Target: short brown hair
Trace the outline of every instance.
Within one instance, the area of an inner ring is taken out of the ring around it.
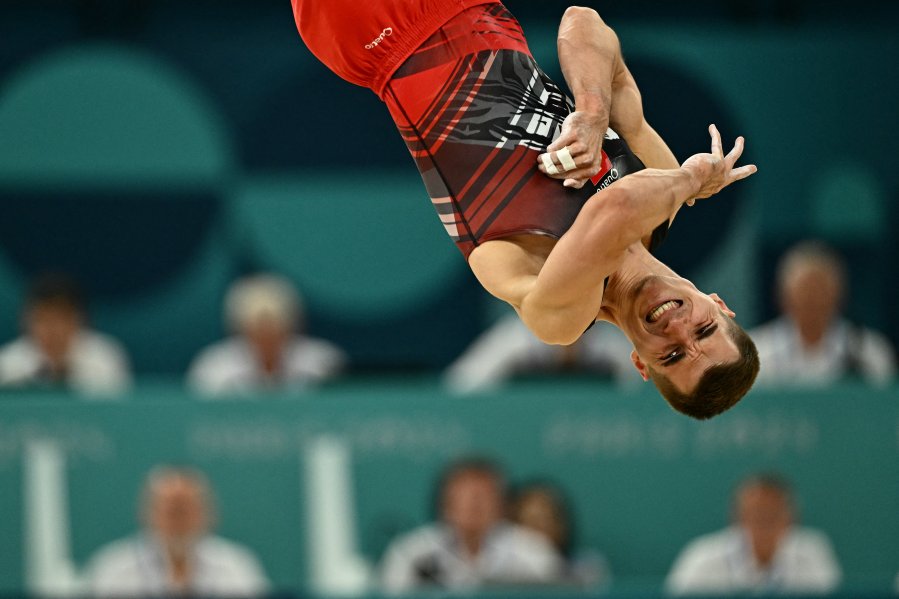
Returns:
[[[684,393],[677,389],[667,377],[651,369],[650,373],[654,384],[672,408],[679,412],[700,420],[708,419],[725,411],[737,403],[751,388],[759,371],[759,357],[754,343],[748,334],[732,319],[728,319],[727,331],[734,342],[740,354],[739,358],[732,362],[711,367],[704,373],[692,393]]]

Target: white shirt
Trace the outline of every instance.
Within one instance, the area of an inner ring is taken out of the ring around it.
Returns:
[[[544,371],[560,367],[566,348],[544,344],[526,327],[515,314],[501,319],[476,339],[447,369],[444,375],[444,383],[452,390],[463,393],[472,392],[495,387],[511,377],[531,371]],[[608,371],[619,384],[639,383],[641,379],[630,360],[632,345],[618,329],[608,323],[598,322],[579,339],[571,349],[576,352],[576,367],[585,371]]]
[[[721,531],[699,537],[688,544],[677,558],[666,580],[666,590],[673,594],[754,592],[809,593],[824,593],[834,590],[841,578],[841,571],[829,540],[820,532],[804,528],[793,528],[780,543],[770,568],[764,569],[757,564],[742,529],[731,527]]]
[[[435,587],[468,590],[493,585],[545,584],[558,581],[563,568],[560,556],[542,536],[516,525],[504,524],[496,526],[487,537],[479,554],[473,558],[466,555],[448,526],[440,524],[424,525],[400,537],[391,543],[382,562],[382,584],[385,592],[400,593],[424,587]]]
[[[132,538],[116,541],[100,549],[91,560],[87,572],[87,587],[91,595],[99,597],[174,597],[185,593],[194,596],[218,597],[261,596],[268,592],[269,585],[261,565],[248,549],[216,536],[207,536],[198,542],[193,551],[193,577],[187,589],[180,589],[171,584],[168,564],[161,554],[158,547],[148,536],[139,535]]]
[[[65,384],[75,391],[90,396],[113,395],[127,390],[131,383],[129,360],[123,347],[112,338],[90,330],[81,330],[76,336],[71,346],[66,360],[68,367]],[[39,386],[47,382],[45,373],[47,361],[41,351],[31,339],[23,336],[0,348],[0,386],[13,388]]]
[[[841,319],[835,321],[816,348],[806,349],[801,342],[798,331],[788,318],[782,317],[749,331],[759,352],[760,362],[759,383],[766,384],[809,386],[826,386],[852,373],[847,369],[850,363],[856,363],[857,374],[869,383],[886,384],[896,375],[896,361],[894,352],[888,340],[882,335],[872,330],[852,325]]]
[[[280,378],[274,382],[269,381],[259,367],[258,362],[251,346],[243,338],[235,336],[205,348],[195,359],[188,372],[188,380],[191,387],[208,396],[222,395],[228,393],[245,393],[272,388],[273,385],[286,388],[303,386],[322,382],[337,375],[343,368],[347,360],[345,354],[334,345],[326,341],[308,337],[298,336],[289,341],[283,353]]]

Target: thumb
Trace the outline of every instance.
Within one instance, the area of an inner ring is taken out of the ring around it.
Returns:
[[[581,189],[586,183],[586,179],[575,179],[569,178],[564,181],[563,184],[566,187],[577,189]]]

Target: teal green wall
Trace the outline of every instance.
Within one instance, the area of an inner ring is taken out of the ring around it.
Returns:
[[[0,402],[0,590],[15,590],[22,584],[21,492],[22,446],[28,438],[55,438],[66,453],[74,557],[81,565],[98,546],[135,529],[135,498],[143,474],[154,464],[164,461],[195,464],[209,473],[220,501],[220,533],[252,546],[279,587],[296,590],[305,586],[307,562],[300,455],[309,439],[326,432],[346,441],[351,449],[361,549],[369,559],[377,559],[390,537],[429,518],[431,486],[439,468],[453,457],[474,452],[497,457],[515,480],[549,475],[571,492],[582,543],[607,553],[619,585],[658,585],[679,549],[690,538],[726,524],[730,492],[740,478],[759,469],[779,471],[795,483],[803,522],[830,534],[850,585],[885,589],[899,568],[899,441],[899,389],[840,388],[825,392],[779,393],[758,391],[731,412],[709,422],[695,422],[672,412],[648,387],[627,395],[587,384],[531,383],[497,394],[463,399],[446,396],[427,383],[360,383],[298,397],[269,397],[254,401],[210,403],[192,401],[179,390],[166,387],[148,388],[126,403],[90,404],[36,397]]]
[[[383,106],[368,92],[346,85],[312,61],[289,30],[288,51],[252,46],[242,68],[225,68],[237,60],[234,45],[203,45],[204,64],[191,54],[106,42],[57,47],[0,71],[0,207],[0,339],[16,334],[18,299],[30,274],[45,267],[66,268],[84,276],[92,295],[96,325],[126,342],[139,373],[181,373],[198,349],[221,334],[220,298],[229,280],[245,270],[276,269],[288,273],[308,295],[310,329],[345,346],[361,367],[440,367],[453,358],[494,315],[493,303],[480,289],[445,235]],[[755,324],[771,315],[770,275],[774,259],[789,241],[805,235],[824,235],[848,255],[851,275],[850,316],[899,338],[899,315],[889,308],[892,281],[899,275],[899,244],[888,232],[899,225],[899,170],[892,166],[899,121],[892,117],[899,94],[899,79],[883,75],[883,57],[899,54],[899,40],[887,28],[817,25],[704,26],[615,21],[627,58],[643,88],[647,116],[682,157],[707,148],[706,122],[717,120],[727,137],[747,136],[746,158],[759,164],[759,174],[726,194],[681,213],[662,254],[676,269],[726,298],[745,324]],[[537,60],[557,78],[553,23],[525,24]]]

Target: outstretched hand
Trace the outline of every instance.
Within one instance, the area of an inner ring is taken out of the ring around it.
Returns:
[[[692,206],[696,199],[708,198],[734,182],[748,177],[757,171],[757,167],[752,164],[734,168],[735,163],[740,157],[744,148],[744,137],[738,137],[734,146],[726,156],[723,153],[721,137],[715,125],[711,124],[708,129],[711,136],[711,153],[696,154],[687,159],[681,167],[686,170],[697,180],[699,188],[694,197],[686,202],[687,206]]]
[[[569,114],[563,122],[560,136],[548,146],[546,152],[538,156],[538,169],[551,178],[564,180],[564,185],[568,187],[580,188],[601,170],[602,158],[601,149],[603,138],[608,126],[608,116],[582,111],[576,111]]]

